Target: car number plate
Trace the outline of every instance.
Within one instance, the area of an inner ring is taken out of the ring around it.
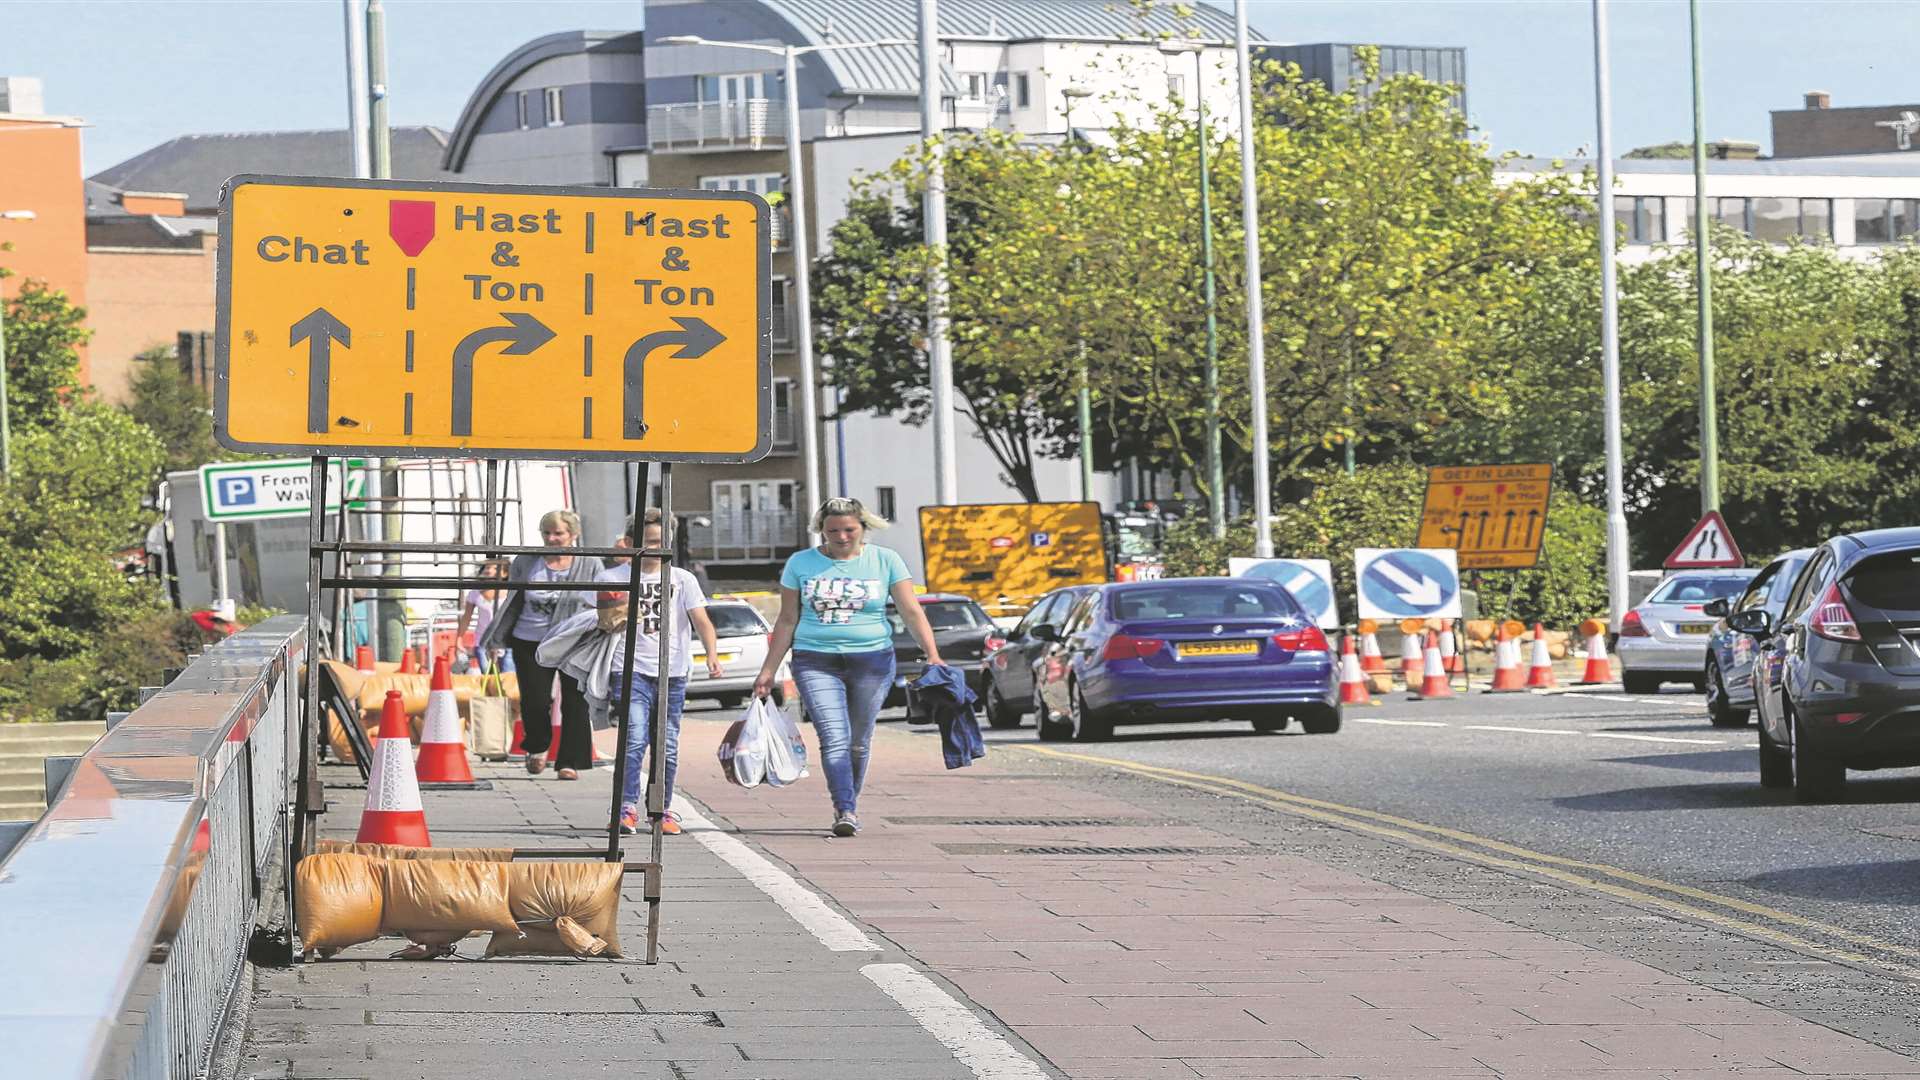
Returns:
[[[1712,633],[1714,623],[1681,623],[1677,628],[1679,633],[1691,635],[1707,635]]]
[[[1178,655],[1182,657],[1240,655],[1253,655],[1259,653],[1259,645],[1257,641],[1249,640],[1237,641],[1199,642],[1180,643],[1177,648]]]

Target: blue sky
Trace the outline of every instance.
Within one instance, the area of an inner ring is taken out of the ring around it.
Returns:
[[[87,169],[95,172],[180,133],[342,127],[345,117],[340,4],[335,0],[0,0],[0,74],[38,75],[45,81],[48,111],[87,118]],[[1590,7],[1584,0],[1252,0],[1254,28],[1278,40],[1460,45],[1467,47],[1469,110],[1499,149],[1567,154],[1593,142]],[[1920,2],[1897,0],[1721,0],[1704,4],[1708,135],[1768,142],[1768,110],[1798,107],[1805,89],[1830,90],[1836,106],[1920,102],[1920,68],[1912,61],[1920,36]],[[529,38],[558,30],[639,28],[639,0],[388,0],[394,123],[452,126],[471,88],[500,57]],[[1620,148],[1690,137],[1686,4],[1680,0],[1617,0],[1611,5],[1616,145]]]

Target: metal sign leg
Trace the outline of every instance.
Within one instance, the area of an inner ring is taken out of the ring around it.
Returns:
[[[662,540],[660,561],[659,652],[650,739],[651,771],[647,804],[651,823],[651,869],[645,876],[644,898],[648,908],[647,964],[657,963],[664,853],[663,826],[667,807],[665,793],[665,752],[670,703],[671,654],[676,608],[672,582],[675,522],[672,510],[672,464],[661,462],[661,498]]]

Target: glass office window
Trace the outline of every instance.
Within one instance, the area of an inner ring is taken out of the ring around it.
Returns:
[[[1888,219],[1891,199],[1854,199],[1855,242],[1861,244],[1875,244],[1887,242],[1890,238]]]
[[[1827,241],[1832,240],[1832,200],[1824,198],[1803,198],[1798,200],[1799,206],[1799,236],[1810,240]]]
[[[1753,218],[1753,234],[1756,239],[1772,242],[1783,243],[1799,235],[1798,200],[1779,198],[1758,198],[1750,201]]]
[[[1714,200],[1713,219],[1716,223],[1751,235],[1753,230],[1750,215],[1750,200],[1744,197],[1719,197]]]

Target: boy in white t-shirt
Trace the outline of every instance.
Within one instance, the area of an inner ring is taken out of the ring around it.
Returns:
[[[670,642],[668,708],[664,742],[664,803],[671,805],[677,761],[677,741],[691,663],[692,632],[697,631],[705,647],[707,673],[710,678],[722,677],[716,632],[705,609],[707,601],[694,574],[676,565],[671,572],[673,602],[670,611],[661,605],[660,559],[641,558],[632,686],[626,703],[629,731],[620,828],[625,835],[637,834],[641,814],[638,805],[642,756],[649,743],[657,683],[662,631]],[[639,545],[644,550],[660,550],[665,538],[659,510],[646,510]],[[609,685],[616,701],[627,672],[623,636],[609,653]],[[598,580],[622,584],[620,592],[602,592],[603,601],[624,602],[631,566],[625,563],[599,572]],[[680,832],[677,816],[668,810],[662,830],[673,835]],[[616,540],[616,546],[632,546],[632,523],[626,534]],[[612,631],[624,636],[624,623]]]

